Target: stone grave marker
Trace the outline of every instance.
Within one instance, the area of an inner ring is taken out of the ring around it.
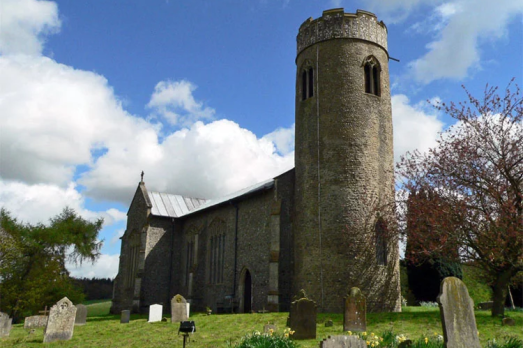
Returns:
[[[79,325],[78,326],[87,324],[86,323],[87,312],[87,308],[86,306],[82,304],[79,304],[75,307],[77,308],[75,320],[75,325]]]
[[[505,326],[515,326],[515,321],[514,319],[509,317],[506,317],[502,319],[502,325]]]
[[[162,320],[162,318],[163,306],[158,304],[154,304],[149,306],[149,318],[148,322],[150,323],[154,322],[158,322]]]
[[[459,279],[455,277],[447,277],[442,281],[440,293],[437,299],[439,304],[442,323],[445,346],[448,348],[481,348],[479,340],[474,312],[473,300],[469,296],[468,291],[464,283]]]
[[[121,319],[120,323],[126,324],[124,323],[129,323],[130,319],[130,310],[122,310],[121,313]]]
[[[366,301],[365,297],[361,292],[358,287],[351,288],[347,297],[344,302],[344,318],[343,331],[366,331]]]
[[[297,340],[306,339],[316,339],[316,319],[317,307],[315,302],[305,297],[302,298],[298,299],[291,303],[289,325],[291,329],[295,331],[293,339]]]
[[[333,321],[329,319],[329,321],[328,319],[325,323],[325,327],[332,327],[333,325]]]
[[[182,321],[187,321],[189,316],[188,310],[187,309],[189,304],[188,304],[186,300],[182,295],[178,294],[172,298],[171,303],[171,322],[174,323],[178,323]]]
[[[46,343],[64,340],[68,340],[72,338],[73,334],[76,312],[76,308],[70,300],[66,296],[53,306],[50,311],[48,321],[44,333],[44,338],[43,342]]]
[[[0,337],[8,337],[10,333],[10,331],[12,327],[12,318],[9,318],[8,314],[1,312],[0,313]]]
[[[48,316],[44,315],[36,315],[38,316],[34,316],[26,317],[24,323],[24,329],[30,330],[40,328],[44,328],[47,324]]]
[[[482,302],[478,304],[478,308],[482,310],[488,310],[492,309],[493,305],[493,301],[489,301],[487,302]]]
[[[360,338],[356,336],[346,336],[341,335],[337,336],[332,336],[320,342],[320,348],[366,348],[367,346],[365,341]]]
[[[264,327],[263,332],[265,333],[269,333],[272,328],[272,332],[276,332],[277,330],[277,329],[276,325],[272,324],[268,324],[264,325]]]

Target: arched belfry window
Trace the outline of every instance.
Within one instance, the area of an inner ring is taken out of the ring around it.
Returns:
[[[381,84],[380,77],[381,67],[377,59],[373,56],[368,56],[364,61],[362,65],[364,72],[364,83],[365,93],[374,94],[372,95],[381,96]]]
[[[305,100],[314,96],[314,71],[310,62],[306,61],[301,71],[301,92],[302,100]]]

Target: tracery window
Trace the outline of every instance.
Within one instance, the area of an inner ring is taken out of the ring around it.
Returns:
[[[209,243],[209,283],[214,284],[222,283],[224,279],[225,252],[226,232],[226,225],[224,221],[216,218],[209,227],[209,234],[210,238]]]
[[[135,283],[135,279],[137,274],[139,261],[140,241],[140,234],[135,230],[130,233],[129,239],[129,246],[128,261],[128,265],[126,279],[126,288],[133,288]]]
[[[365,59],[363,63],[364,71],[364,77],[365,93],[373,94],[377,96],[381,96],[381,83],[380,78],[381,66],[377,60],[374,56],[370,56]]]

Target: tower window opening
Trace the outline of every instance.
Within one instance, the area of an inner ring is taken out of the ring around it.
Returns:
[[[308,99],[307,98],[307,73],[308,72],[304,71],[302,73],[302,100]]]
[[[302,83],[302,100],[305,100],[314,96],[314,72],[312,66],[311,68],[305,69],[303,70],[301,75]]]
[[[380,66],[377,60],[373,56],[366,59],[364,66],[365,89],[365,93],[374,94],[372,95],[380,96],[381,92],[380,83]]]
[[[387,237],[386,232],[387,228],[384,221],[380,218],[377,222],[375,226],[376,239],[375,240],[376,254],[376,258],[377,264],[385,266],[387,263],[387,256],[388,252],[387,243]]]
[[[313,89],[314,84],[313,79],[314,74],[313,73],[313,69],[311,68],[309,68],[308,73],[308,98],[313,97]]]

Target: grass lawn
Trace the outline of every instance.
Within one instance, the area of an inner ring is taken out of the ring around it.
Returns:
[[[182,347],[182,337],[177,335],[178,325],[169,322],[147,323],[147,315],[131,315],[131,322],[127,324],[119,324],[120,317],[109,314],[110,302],[97,302],[88,304],[88,317],[86,326],[75,326],[73,338],[69,341],[52,343],[52,346],[63,347]],[[270,322],[275,324],[281,333],[285,327],[287,313],[216,315],[207,316],[201,313],[194,313],[190,320],[195,320],[197,331],[192,337],[186,348],[202,348],[227,347],[227,341],[237,342],[242,336],[255,330],[262,331],[265,323]],[[404,334],[413,339],[427,335],[442,334],[438,308],[406,307],[402,313],[369,313],[367,319],[368,324],[367,331],[379,335],[384,331],[392,328],[396,334]],[[516,326],[512,327],[501,326],[501,319],[490,318],[490,311],[476,311],[475,315],[482,345],[486,346],[487,340],[494,338],[498,340],[507,336],[523,339],[523,312],[510,311],[505,313],[516,321]],[[319,314],[317,322],[317,340],[299,341],[300,347],[319,347],[319,341],[330,335],[342,334],[342,314]],[[16,324],[13,328],[9,337],[0,339],[0,347],[42,347],[43,335],[43,328],[29,335],[23,328],[23,324]],[[324,322],[329,319],[333,320],[334,327],[325,327]]]

